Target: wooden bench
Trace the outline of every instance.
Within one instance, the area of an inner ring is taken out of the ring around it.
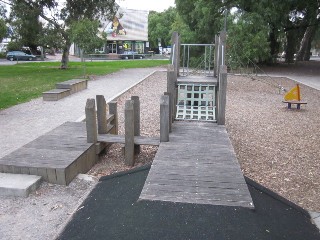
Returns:
[[[56,89],[53,89],[49,91],[43,92],[43,100],[46,101],[57,101],[63,98],[80,91],[86,89],[87,89],[88,81],[85,79],[72,79],[67,81],[59,83],[56,84]]]
[[[290,109],[291,109],[291,105],[293,104],[297,105],[297,109],[300,109],[301,107],[301,105],[303,105],[307,104],[307,102],[295,101],[283,101],[283,103],[287,103],[287,108]]]

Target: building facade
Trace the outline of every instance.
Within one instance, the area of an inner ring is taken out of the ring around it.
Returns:
[[[149,12],[142,10],[126,9],[120,7],[117,14],[113,19],[106,21],[102,21],[100,31],[107,33],[107,42],[100,49],[96,49],[94,53],[101,54],[118,55],[126,52],[127,51],[133,51],[141,54],[149,52],[148,31],[148,18]],[[70,49],[70,54],[73,55],[80,56],[80,50],[74,43]]]
[[[148,16],[149,12],[141,10],[126,9],[120,8],[117,15],[110,21],[106,21],[102,23],[102,31],[107,33],[107,43],[98,51],[111,54],[121,54],[127,51],[132,51],[140,53],[145,53],[149,50],[148,33]]]

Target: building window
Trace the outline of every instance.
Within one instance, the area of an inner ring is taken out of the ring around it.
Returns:
[[[135,45],[135,51],[139,53],[144,53],[144,42],[136,42]]]
[[[125,41],[123,45],[124,51],[132,51],[132,43],[127,41],[126,42]]]

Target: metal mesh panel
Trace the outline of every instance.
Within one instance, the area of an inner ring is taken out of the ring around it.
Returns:
[[[178,84],[178,101],[176,119],[181,120],[193,120],[212,121],[216,121],[215,110],[215,86],[206,84]]]

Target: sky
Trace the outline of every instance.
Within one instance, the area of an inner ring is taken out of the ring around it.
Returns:
[[[171,6],[175,6],[174,0],[116,0],[117,3],[122,7],[130,9],[147,10],[152,10],[156,11],[161,12],[167,9]]]

